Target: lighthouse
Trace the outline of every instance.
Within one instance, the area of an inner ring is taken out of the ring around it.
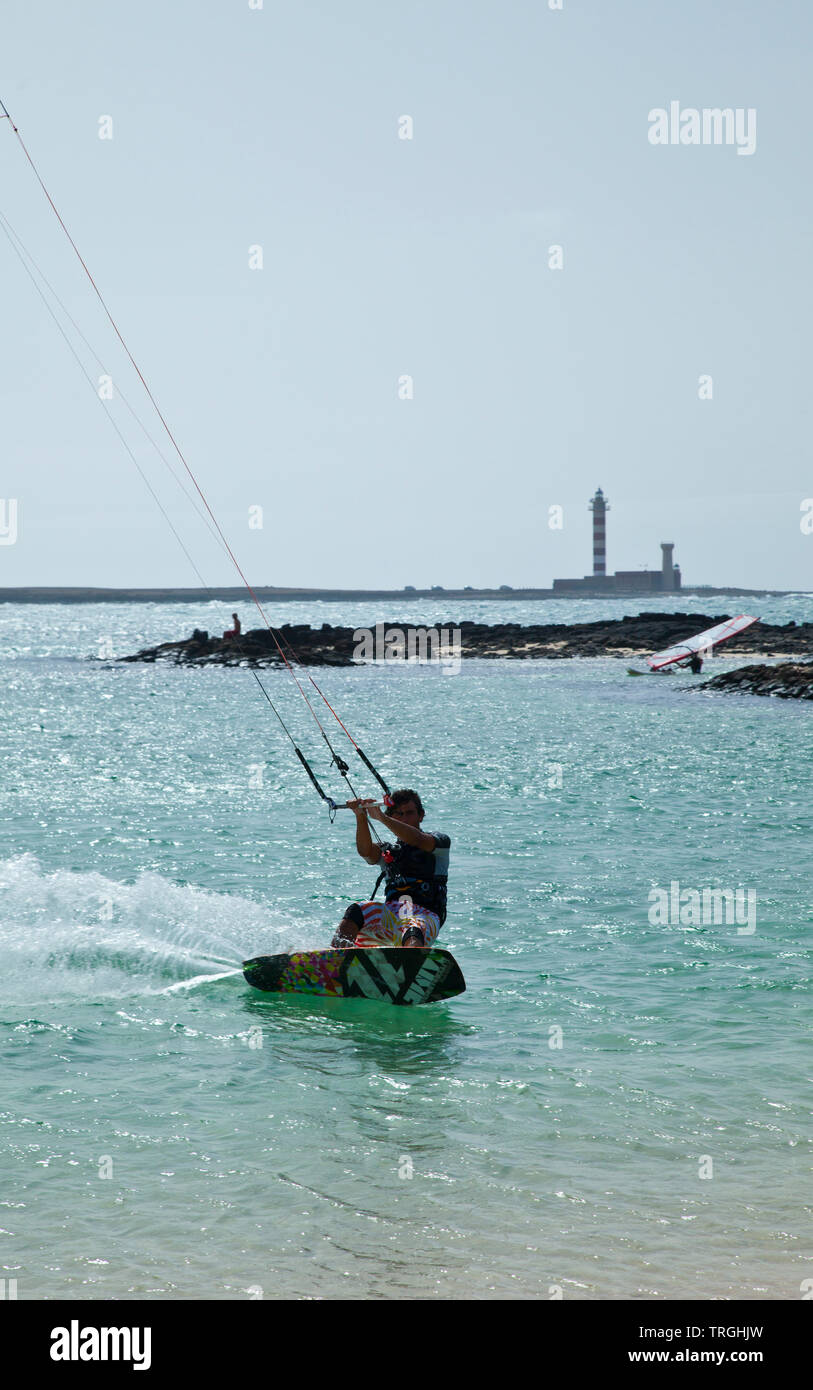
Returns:
[[[612,575],[607,575],[606,560],[606,514],[609,509],[609,503],[600,486],[588,504],[593,516],[593,573],[577,579],[553,579],[553,596],[584,594],[634,594],[678,591],[681,587],[681,571],[673,558],[674,542],[661,543],[662,560],[660,569],[651,571],[644,567],[631,571],[617,571]]]
[[[593,576],[604,580],[606,574],[606,513],[609,509],[609,505],[600,486],[589,503],[589,508],[593,514]]]

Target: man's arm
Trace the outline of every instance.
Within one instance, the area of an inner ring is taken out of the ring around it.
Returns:
[[[379,863],[381,855],[381,846],[373,842],[367,817],[368,808],[360,798],[347,803],[348,807],[354,811],[356,816],[356,847],[359,854],[366,862],[372,865]]]
[[[436,847],[435,837],[424,832],[418,827],[414,827],[396,819],[389,817],[374,804],[368,805],[367,812],[371,818],[381,823],[400,840],[414,847],[429,853],[433,852]]]

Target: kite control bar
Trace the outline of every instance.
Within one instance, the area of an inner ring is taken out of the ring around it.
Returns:
[[[338,803],[329,797],[324,797],[327,802],[330,814],[330,819],[332,823],[338,810],[347,809],[354,809],[347,803]],[[370,798],[371,803],[380,807],[385,811],[391,810],[391,802],[388,795],[383,802],[376,802]]]

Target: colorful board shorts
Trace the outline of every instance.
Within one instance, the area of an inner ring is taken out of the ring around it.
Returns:
[[[359,904],[363,913],[365,925],[355,938],[356,946],[373,947],[401,946],[404,932],[411,926],[416,926],[422,930],[426,947],[433,946],[440,929],[440,923],[437,915],[424,906],[412,903],[410,898],[381,903],[376,901]]]

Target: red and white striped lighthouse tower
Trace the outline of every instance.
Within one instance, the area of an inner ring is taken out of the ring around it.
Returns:
[[[609,503],[605,498],[600,486],[588,505],[593,514],[593,577],[606,577],[606,513],[609,509]]]

